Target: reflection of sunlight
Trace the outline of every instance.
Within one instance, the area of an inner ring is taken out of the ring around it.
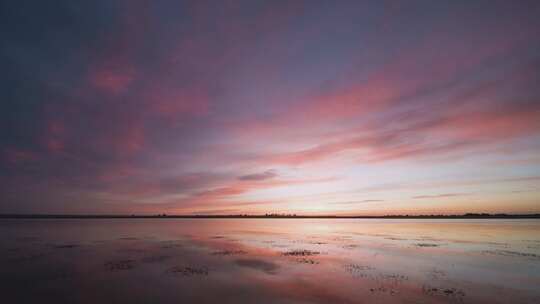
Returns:
[[[332,230],[332,227],[328,226],[330,225],[323,222],[320,222],[316,224],[312,226],[311,225],[312,231],[323,232],[327,232]]]

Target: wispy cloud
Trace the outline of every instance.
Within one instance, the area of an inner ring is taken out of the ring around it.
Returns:
[[[461,196],[466,196],[471,194],[469,193],[443,193],[445,194],[428,195],[424,195],[414,196],[411,198],[416,199],[430,199],[445,198],[449,198]]]
[[[261,173],[257,173],[244,175],[238,177],[239,180],[252,181],[257,181],[271,179],[277,176],[277,173],[273,170],[268,170]]]
[[[333,202],[329,204],[336,205],[353,205],[358,204],[373,203],[384,202],[384,200],[376,199],[368,199],[364,200],[354,201],[336,202]]]

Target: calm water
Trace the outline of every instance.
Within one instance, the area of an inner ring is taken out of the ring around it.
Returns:
[[[124,219],[56,220],[0,220],[0,287],[5,303],[356,303],[540,303],[540,220],[432,220],[226,219]]]

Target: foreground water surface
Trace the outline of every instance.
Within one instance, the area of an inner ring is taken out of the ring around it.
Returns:
[[[4,303],[540,303],[540,220],[454,220],[325,219],[54,219],[34,220],[0,220],[0,284]]]

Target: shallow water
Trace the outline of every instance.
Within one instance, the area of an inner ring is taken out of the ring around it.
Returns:
[[[10,303],[300,303],[540,303],[540,220],[456,220],[278,219],[57,219],[35,220],[0,220],[0,283],[3,299]]]

